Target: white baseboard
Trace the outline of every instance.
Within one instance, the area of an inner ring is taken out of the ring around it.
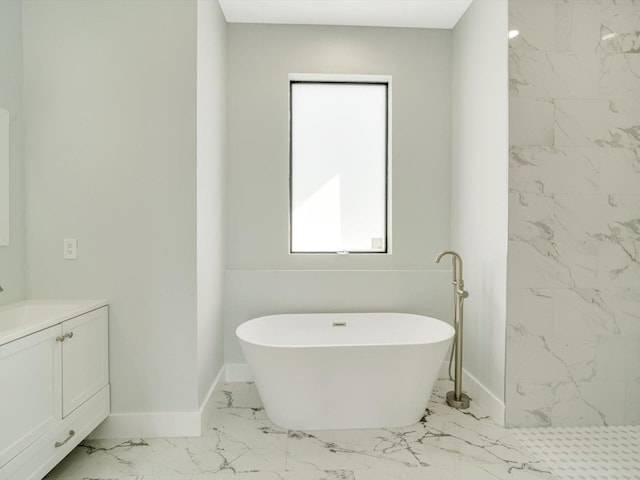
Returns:
[[[254,380],[253,372],[251,370],[248,364],[245,363],[241,364],[226,364],[226,382],[253,382]]]
[[[472,400],[476,402],[499,426],[505,426],[505,405],[503,401],[498,398],[479,381],[465,369],[463,367],[462,386],[462,390],[468,394]],[[449,367],[449,361],[444,361],[441,367],[439,374],[439,379],[449,379],[448,369]]]
[[[504,426],[505,420],[505,404],[499,399],[472,375],[463,368],[463,377],[462,382],[463,390],[468,393],[471,398],[499,425]],[[249,382],[254,381],[253,373],[247,364],[226,364],[226,382]],[[443,379],[448,379],[448,374],[449,362],[444,360],[439,371],[438,378]]]
[[[222,388],[223,385],[226,380],[226,367],[224,364],[220,369],[203,402],[200,408],[199,413],[201,424],[201,432],[205,428],[208,420],[215,409],[215,405],[213,401],[213,396],[214,392]]]
[[[214,392],[221,387],[225,380],[225,366],[223,366],[216,377],[198,411],[188,412],[117,413],[111,413],[88,437],[94,439],[156,438],[161,437],[196,437],[201,435],[203,427],[214,408],[213,399]]]
[[[190,412],[165,412],[112,414],[88,437],[94,439],[104,439],[170,437],[187,437],[200,436],[204,425],[214,408],[213,401],[213,393],[222,386],[224,382],[254,382],[253,374],[248,364],[227,364],[221,368],[198,411]],[[505,423],[505,406],[503,401],[498,398],[473,376],[463,369],[463,390],[495,421],[502,427]],[[439,372],[439,378],[443,379],[448,378],[448,361],[444,361]]]
[[[108,418],[88,436],[92,439],[119,439],[165,437],[188,437],[201,436],[201,421],[199,412],[195,412],[167,412],[110,414]]]
[[[505,426],[505,403],[497,397],[490,391],[472,375],[463,368],[463,388],[469,395],[499,426]]]

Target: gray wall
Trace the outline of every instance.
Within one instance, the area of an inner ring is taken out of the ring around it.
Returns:
[[[640,195],[640,143],[637,130],[640,117],[639,43],[640,7],[636,2],[607,2],[512,0],[509,6],[510,26],[522,33],[510,42],[510,142],[509,259],[507,353],[507,423],[518,426],[627,424],[640,422]]]
[[[24,137],[22,91],[22,6],[19,0],[0,1],[0,106],[10,111],[10,127],[11,131],[10,146],[10,245],[0,247],[0,286],[4,287],[4,292],[0,293],[0,304],[7,303],[22,299],[25,294],[25,257],[24,234],[25,202],[24,177],[25,173],[24,156]]]
[[[225,359],[231,363],[244,361],[233,332],[238,324],[256,315],[294,311],[353,311],[396,310],[450,317],[450,274],[447,265],[434,265],[433,257],[450,243],[450,204],[451,32],[442,30],[260,25],[228,25],[228,90],[227,267],[225,303]],[[288,73],[328,73],[393,75],[392,227],[392,255],[288,255]]]
[[[226,129],[226,23],[216,0],[198,0],[197,51],[197,325],[199,388],[199,404],[202,404],[224,362],[223,327],[222,307],[223,303],[224,259],[224,174]]]
[[[456,26],[453,35],[453,73],[452,210],[452,243],[464,259],[465,288],[471,293],[465,304],[463,365],[466,371],[497,399],[502,408],[491,411],[498,421],[504,422],[504,390],[507,262],[508,126],[508,79],[507,44],[508,8],[506,0],[475,1]],[[480,398],[480,392],[470,393],[485,406],[494,403]]]
[[[24,78],[25,116],[29,127],[26,137],[28,218],[28,294],[32,297],[56,298],[75,297],[104,297],[110,301],[110,355],[113,413],[196,411],[198,407],[196,288],[196,2],[136,1],[132,2],[55,0],[45,2],[27,0],[24,4]],[[78,238],[78,260],[62,260],[62,239]]]

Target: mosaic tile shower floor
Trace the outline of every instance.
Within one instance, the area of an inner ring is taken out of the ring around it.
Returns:
[[[522,429],[514,432],[526,448],[546,465],[558,477],[564,480],[607,480],[611,479],[630,480],[640,480],[640,426],[620,426],[600,427],[553,427]]]
[[[86,440],[47,475],[47,480],[198,480],[221,479],[262,480],[410,480],[416,479],[450,480],[463,479],[478,480],[501,479],[527,480],[556,478],[523,447],[512,431],[499,427],[474,406],[463,412],[451,409],[444,404],[444,394],[451,389],[451,382],[439,382],[423,419],[418,424],[402,428],[304,432],[281,429],[268,420],[253,384],[229,383],[215,396],[216,408],[202,437],[111,440]]]

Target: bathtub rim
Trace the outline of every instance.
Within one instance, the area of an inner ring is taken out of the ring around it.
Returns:
[[[288,313],[264,315],[250,319],[240,324],[235,330],[236,338],[240,341],[255,346],[260,347],[282,349],[314,349],[343,348],[367,348],[374,347],[378,348],[387,347],[418,347],[422,346],[433,345],[452,340],[456,333],[454,327],[448,323],[437,318],[425,315],[399,312],[377,312],[324,312],[302,313]],[[425,318],[442,324],[448,330],[451,335],[431,341],[414,342],[374,343],[352,343],[330,344],[319,344],[279,345],[268,343],[259,343],[246,339],[238,333],[243,327],[247,329],[247,324],[256,321],[274,317],[291,316],[311,316],[328,315],[332,316],[367,315],[400,315]]]

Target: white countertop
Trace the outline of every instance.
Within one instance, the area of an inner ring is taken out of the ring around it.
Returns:
[[[0,346],[67,320],[107,305],[107,300],[82,300],[71,299],[67,300],[27,300],[0,306]]]

